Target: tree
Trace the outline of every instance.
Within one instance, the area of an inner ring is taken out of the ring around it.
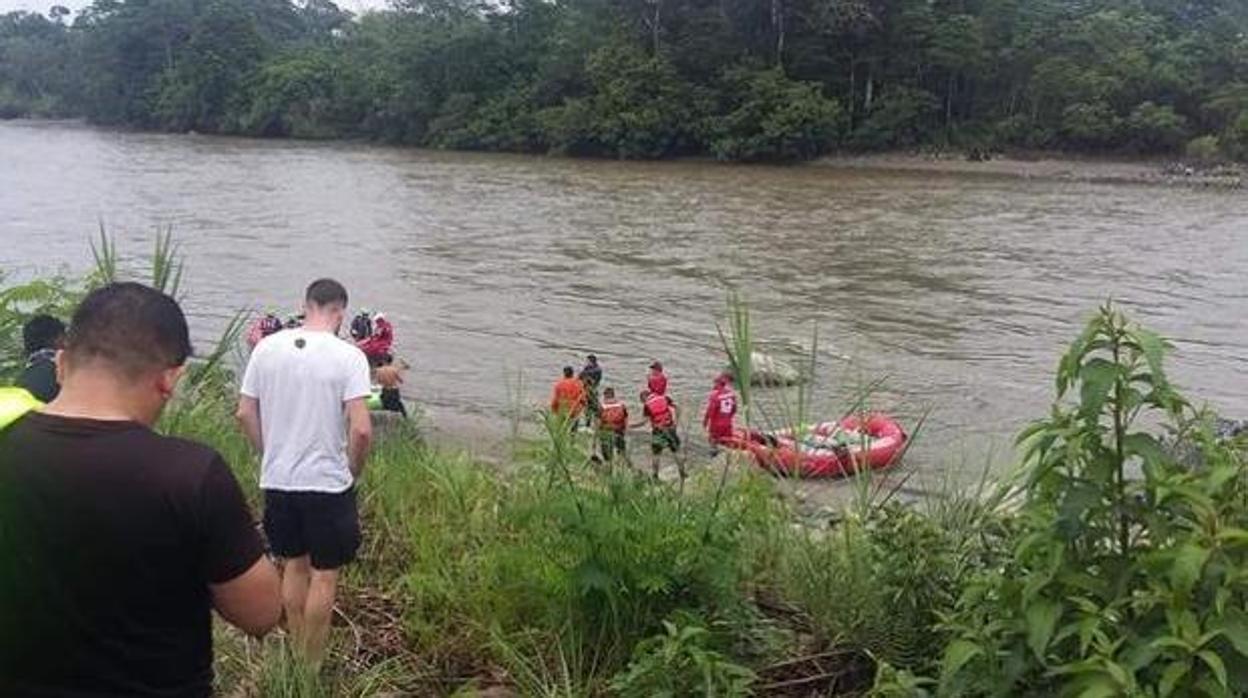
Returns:
[[[43,16],[25,12],[0,16],[0,115],[83,115],[95,122],[142,127],[305,137],[362,136],[418,145],[647,158],[699,153],[728,158],[813,157],[834,141],[853,148],[898,148],[929,144],[1177,152],[1192,134],[1215,134],[1224,150],[1248,155],[1244,116],[1248,105],[1248,4],[1238,0],[580,0],[397,0],[389,9],[352,16],[330,0],[95,0],[72,20],[62,5]]]
[[[805,160],[821,155],[841,137],[845,123],[845,113],[838,101],[824,97],[818,84],[798,82],[787,79],[779,68],[761,70],[735,69],[726,74],[722,91],[725,96],[726,113],[710,117],[708,127],[711,152],[720,160]]]
[[[1161,152],[1174,151],[1187,140],[1188,128],[1187,120],[1168,105],[1158,105],[1150,101],[1145,101],[1132,110],[1126,121],[1127,130],[1134,148],[1143,152]]]

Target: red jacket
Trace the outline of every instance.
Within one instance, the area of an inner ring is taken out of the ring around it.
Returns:
[[[733,422],[738,409],[738,398],[730,386],[716,387],[709,395],[703,419],[703,425],[714,434],[730,433],[733,428]]]
[[[651,393],[661,395],[666,395],[668,381],[666,375],[661,371],[654,371],[652,370],[648,378],[648,388]]]
[[[358,347],[371,359],[378,359],[385,355],[390,353],[394,339],[393,325],[383,317],[379,317],[374,320],[373,334],[358,343]]]

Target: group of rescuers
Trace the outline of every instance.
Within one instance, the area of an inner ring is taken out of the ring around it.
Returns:
[[[29,361],[17,387],[0,390],[0,697],[211,696],[213,691],[212,611],[249,635],[261,637],[281,624],[298,656],[317,672],[325,653],[341,569],[354,560],[362,540],[355,492],[372,444],[372,423],[366,402],[372,391],[369,361],[359,346],[338,337],[347,316],[348,291],[333,279],[320,279],[307,286],[302,324],[261,338],[252,350],[241,384],[236,417],[243,435],[261,457],[262,524],[258,527],[239,483],[223,456],[205,444],[161,434],[154,428],[185,372],[192,349],[186,317],[174,298],[139,283],[113,283],[90,292],[75,310],[68,328],[50,316],[35,317],[23,330]],[[593,357],[580,379],[566,368],[551,409],[573,423],[584,414],[597,420],[607,461],[621,453],[629,413],[608,387],[598,400],[601,369]],[[667,379],[656,362],[642,398],[653,431],[652,452],[679,451],[675,406],[667,395]],[[728,438],[737,403],[727,376],[718,379],[705,422],[713,444]]]
[[[678,412],[676,404],[668,393],[668,378],[661,363],[656,361],[651,364],[646,387],[639,395],[643,418],[633,424],[627,405],[617,397],[614,387],[606,387],[598,394],[603,382],[603,369],[596,355],[590,354],[578,375],[570,365],[563,368],[562,377],[555,383],[550,404],[550,411],[568,426],[575,427],[583,419],[586,427],[594,430],[603,463],[610,464],[620,459],[629,464],[626,433],[630,429],[644,426],[648,421],[651,431],[652,475],[658,479],[660,468],[660,458],[665,450],[672,453],[681,477],[687,476],[678,427]],[[732,441],[735,431],[734,422],[738,407],[738,398],[733,389],[733,376],[726,372],[716,377],[713,388],[707,399],[702,421],[713,456],[717,454],[719,447]]]

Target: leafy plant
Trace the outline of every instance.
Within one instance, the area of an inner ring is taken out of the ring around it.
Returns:
[[[712,634],[702,626],[663,620],[663,633],[640,642],[635,649],[633,659],[626,670],[611,680],[610,688],[622,698],[679,698],[687,696],[705,696],[709,698],[733,698],[751,695],[750,686],[757,679],[753,671],[732,661],[711,647]]]
[[[1248,480],[1239,454],[1214,440],[1168,381],[1162,363],[1167,344],[1107,304],[1093,319],[1061,360],[1057,374],[1058,399],[1049,418],[1036,423],[1020,436],[1027,470],[1017,541],[1004,564],[982,570],[943,625],[950,638],[944,652],[940,686],[942,695],[1233,695],[1248,666],[1248,574]],[[1165,421],[1201,449],[1206,466],[1196,471],[1179,467],[1143,425]]]

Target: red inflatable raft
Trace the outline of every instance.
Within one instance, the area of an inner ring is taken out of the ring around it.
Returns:
[[[865,469],[885,469],[895,464],[903,451],[908,438],[905,432],[895,420],[884,415],[875,414],[862,418],[853,415],[839,422],[824,422],[797,430],[785,429],[767,432],[751,431],[739,434],[734,447],[751,453],[759,466],[780,476],[810,478],[831,478],[847,476]]]

